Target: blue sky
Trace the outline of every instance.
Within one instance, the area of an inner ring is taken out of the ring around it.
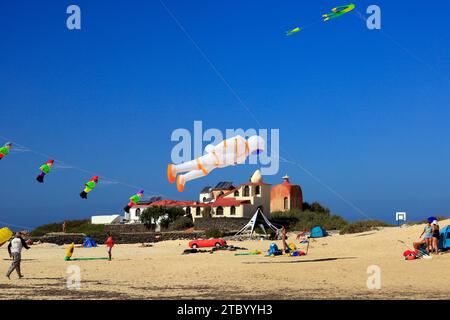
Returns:
[[[419,219],[431,215],[449,215],[450,185],[449,77],[450,71],[450,26],[447,21],[450,4],[442,1],[424,7],[422,1],[355,1],[358,10],[364,14],[368,4],[378,4],[382,11],[382,30],[369,30],[355,12],[325,23],[320,22],[321,15],[339,3],[332,1],[186,1],[164,0],[165,4],[258,120],[264,128],[280,129],[280,146],[290,154],[281,155],[300,164],[362,211],[364,215],[296,166],[281,162],[279,174],[265,178],[268,183],[278,183],[286,172],[302,187],[306,201],[319,201],[334,212],[352,220],[370,217],[391,221],[395,211],[407,211],[410,219]],[[142,1],[132,4],[121,1],[32,1],[27,2],[3,2],[0,6],[0,36],[2,44],[0,64],[0,135],[31,148],[34,152],[15,152],[0,162],[1,184],[0,221],[27,226],[100,214],[120,213],[135,185],[177,199],[195,199],[201,187],[223,180],[245,182],[257,165],[216,170],[207,177],[190,183],[181,196],[167,181],[165,171],[174,143],[169,140],[175,128],[192,129],[194,120],[202,120],[204,128],[258,128],[256,121],[242,106],[194,45],[158,1]],[[47,159],[39,154],[47,154],[83,169],[116,179],[124,184],[100,184],[85,202],[78,195],[84,182],[90,178],[90,173],[72,169],[55,169],[43,185],[36,183],[37,167]],[[81,7],[81,30],[71,31],[66,28],[66,9],[72,3]],[[291,38],[283,35],[290,27],[311,25]]]

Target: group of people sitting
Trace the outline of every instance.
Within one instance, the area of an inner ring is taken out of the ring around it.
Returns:
[[[425,226],[421,235],[420,236],[422,240],[414,243],[414,250],[420,250],[423,248],[429,254],[438,254],[439,250],[440,229],[437,220],[434,218],[429,218]]]

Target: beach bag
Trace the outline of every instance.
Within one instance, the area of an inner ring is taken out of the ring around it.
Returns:
[[[269,256],[274,255],[278,255],[282,254],[281,250],[279,250],[277,245],[274,243],[272,243],[269,248],[268,253]]]
[[[410,250],[406,250],[403,254],[403,255],[406,261],[407,260],[413,260],[417,258],[417,256],[416,252]]]

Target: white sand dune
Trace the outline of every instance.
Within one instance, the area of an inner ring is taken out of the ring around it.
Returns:
[[[9,281],[4,275],[10,263],[5,246],[0,249],[0,299],[176,299],[343,299],[450,299],[450,254],[435,256],[429,260],[423,259],[405,262],[401,254],[409,248],[398,240],[410,244],[418,240],[423,226],[398,227],[350,235],[336,235],[311,241],[308,256],[296,257],[281,256],[277,257],[253,256],[234,256],[234,252],[226,251],[181,255],[188,241],[168,241],[156,243],[151,247],[142,247],[138,244],[132,245],[116,245],[113,250],[113,261],[63,261],[67,247],[48,244],[35,245],[23,254],[22,268],[25,278],[19,280],[14,273]],[[79,266],[81,271],[80,290],[68,290],[67,285],[67,267],[71,265]],[[381,289],[371,289],[367,288],[368,266],[377,265],[381,271]],[[106,247],[100,246],[96,248],[75,248],[74,257],[106,257]],[[271,241],[229,241],[231,245],[266,251]],[[450,220],[440,222],[441,227],[450,224]],[[288,241],[298,244],[292,235]],[[282,241],[276,241],[280,247]]]

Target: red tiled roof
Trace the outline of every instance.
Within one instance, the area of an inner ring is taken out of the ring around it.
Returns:
[[[210,205],[213,207],[224,206],[239,206],[243,204],[249,204],[250,202],[250,200],[238,200],[235,198],[226,198],[220,197],[222,198],[218,198],[214,203],[213,201]]]
[[[195,207],[205,207],[209,206],[213,207],[222,206],[239,206],[242,204],[247,204],[251,202],[248,200],[238,200],[235,198],[224,198],[221,195],[215,202],[209,203],[204,203],[196,201],[180,201],[167,199],[154,202],[150,204],[141,205],[137,205],[133,207],[140,208],[146,208],[152,206],[178,207],[188,207],[186,206]]]
[[[151,203],[150,206],[165,206],[169,207],[174,206],[189,206],[194,204],[196,202],[192,201],[179,201],[175,200],[165,199],[166,200],[162,200]]]

